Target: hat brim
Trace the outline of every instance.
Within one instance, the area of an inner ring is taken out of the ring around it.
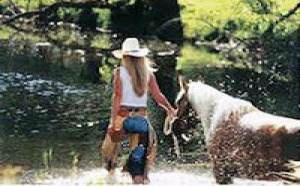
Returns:
[[[116,50],[112,51],[112,54],[117,58],[121,59],[124,56],[122,55],[127,55],[137,57],[145,57],[147,54],[148,56],[149,50],[148,48],[143,48],[137,51],[124,52],[121,50]]]

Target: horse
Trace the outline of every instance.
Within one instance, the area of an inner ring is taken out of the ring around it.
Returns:
[[[233,177],[261,180],[287,181],[295,183],[300,183],[300,177],[296,174],[300,164],[300,120],[290,118],[271,114],[263,111],[257,108],[249,101],[237,98],[220,91],[213,87],[200,81],[196,81],[186,82],[184,78],[179,77],[180,90],[175,101],[176,112],[175,116],[165,118],[164,130],[165,134],[173,133],[173,136],[184,136],[186,131],[181,129],[189,123],[190,109],[196,112],[196,117],[203,126],[205,141],[209,157],[212,163],[212,169],[215,180],[219,184],[228,184],[233,183]],[[175,129],[177,134],[174,134]]]

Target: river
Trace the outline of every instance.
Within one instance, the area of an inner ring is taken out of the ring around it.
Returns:
[[[109,120],[110,110],[111,83],[109,73],[113,67],[107,67],[108,62],[115,63],[111,57],[103,54],[100,62],[87,63],[79,52],[74,50],[68,50],[60,51],[56,48],[45,48],[32,44],[7,41],[5,45],[1,45],[0,54],[0,166],[0,184],[20,184],[85,185],[102,185],[109,184],[113,179],[102,167],[99,147]],[[293,103],[294,95],[285,96],[291,88],[288,82],[277,80],[274,74],[253,71],[252,69],[227,68],[204,68],[194,69],[206,79],[208,83],[229,94],[252,101],[258,107],[269,112],[294,117],[299,117],[298,106]],[[204,145],[199,142],[200,136],[182,148],[187,155],[177,160],[168,153],[169,144],[167,138],[158,132],[160,141],[157,161],[150,175],[151,185],[215,185],[207,159]],[[172,100],[174,96],[176,86],[173,83],[175,76],[174,68],[170,71],[166,58],[159,56],[161,70],[157,74],[162,91]],[[163,116],[156,104],[151,104],[150,118],[156,129],[161,130]],[[235,179],[235,185],[283,185],[278,182],[266,182]],[[118,170],[115,184],[131,184],[128,175],[123,175]],[[102,71],[109,72],[98,75],[89,76],[98,65]],[[170,61],[175,60],[176,56],[172,56]],[[288,103],[292,107],[285,107]]]

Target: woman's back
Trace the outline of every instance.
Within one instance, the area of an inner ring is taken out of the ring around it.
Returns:
[[[121,105],[125,106],[140,107],[146,107],[147,101],[147,88],[146,86],[146,90],[143,95],[139,96],[135,93],[132,83],[131,78],[128,72],[125,67],[121,66],[120,67],[120,78],[122,82],[122,89],[121,96],[122,94],[121,101]],[[148,82],[149,80],[149,76],[148,74],[147,81]]]

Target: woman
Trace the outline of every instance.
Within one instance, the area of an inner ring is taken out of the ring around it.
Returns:
[[[159,88],[153,71],[146,56],[149,50],[146,48],[140,48],[138,39],[134,38],[127,38],[122,44],[122,49],[113,52],[114,57],[121,58],[121,66],[114,70],[114,90],[112,100],[111,122],[108,128],[108,131],[102,146],[102,153],[108,164],[108,170],[114,170],[116,163],[117,153],[121,141],[125,139],[125,137],[129,136],[130,146],[131,151],[126,164],[123,169],[130,173],[135,184],[141,184],[149,182],[148,172],[156,151],[156,135],[147,118],[147,93],[149,91],[156,102],[163,108],[164,108],[169,116],[174,115],[174,110]]]

